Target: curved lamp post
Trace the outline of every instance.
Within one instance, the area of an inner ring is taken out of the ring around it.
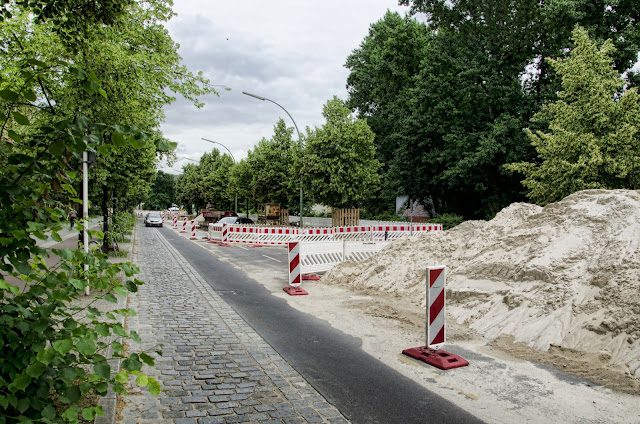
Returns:
[[[214,144],[217,144],[223,147],[227,150],[231,157],[234,163],[235,165],[236,163],[235,159],[234,157],[230,150],[224,145],[221,143],[211,140],[205,138],[201,138],[202,140],[207,141]],[[237,215],[237,189],[236,187],[235,204],[235,209],[234,211]]]
[[[300,151],[302,152],[302,140],[297,125],[295,121],[289,112],[281,105],[274,101],[264,97],[243,91],[242,93],[248,96],[255,98],[259,100],[266,101],[273,103],[285,111],[290,118],[293,122],[298,135]],[[302,228],[303,224],[303,196],[302,177],[300,183],[300,218],[299,227]]]

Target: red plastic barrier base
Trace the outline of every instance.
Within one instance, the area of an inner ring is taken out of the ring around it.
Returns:
[[[308,292],[307,292],[303,289],[299,287],[288,286],[284,288],[283,289],[283,290],[292,296],[304,295],[308,295]]]
[[[228,247],[231,245],[228,243],[218,242],[218,245],[222,247]]]
[[[219,242],[210,239],[206,242],[212,244],[216,244]]]
[[[441,350],[436,350],[425,346],[402,350],[402,353],[413,358],[424,362],[440,369],[445,370],[461,367],[468,366],[469,362],[457,355]]]
[[[196,237],[190,237],[190,240],[198,240],[198,238]]]
[[[303,274],[302,276],[302,280],[308,280],[317,281],[321,279],[321,275],[313,274]]]

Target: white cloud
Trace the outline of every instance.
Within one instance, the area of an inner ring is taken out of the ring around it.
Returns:
[[[232,91],[221,91],[219,96],[209,95],[202,99],[207,105],[200,110],[181,99],[165,108],[167,118],[161,128],[167,137],[180,143],[178,153],[193,159],[215,147],[200,138],[209,138],[225,145],[239,161],[263,137],[270,138],[277,120],[283,117],[289,126],[294,126],[286,113],[275,105],[242,95],[242,91],[252,92],[273,100],[286,108],[295,120],[301,132],[308,126],[319,126],[324,122],[321,114],[323,104],[334,95],[346,98],[346,79],[349,71],[343,66],[347,57],[362,41],[368,33],[369,25],[381,19],[388,9],[405,13],[408,8],[398,6],[396,0],[326,0],[319,2],[284,0],[246,0],[242,2],[211,0],[174,0],[174,10],[179,14],[166,25],[172,37],[181,47],[179,51],[186,65],[193,71],[202,70],[212,83],[230,87]],[[174,172],[189,161],[183,160],[172,167]]]

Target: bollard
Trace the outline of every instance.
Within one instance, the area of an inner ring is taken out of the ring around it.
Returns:
[[[193,220],[191,220],[191,232],[192,234],[190,238],[192,240],[197,240],[196,232],[196,228],[195,221]]]
[[[300,286],[302,282],[301,276],[300,251],[300,242],[290,242],[288,245],[289,255],[288,253],[289,261],[289,286],[282,289],[291,296],[297,295],[308,295],[308,292],[298,286]]]
[[[222,224],[222,233],[221,242],[218,243],[219,246],[228,247],[230,246],[229,241],[229,233],[228,224]]]
[[[470,363],[459,356],[440,349],[445,341],[445,332],[446,292],[445,288],[446,280],[446,266],[427,267],[427,286],[426,290],[427,300],[427,318],[426,337],[427,345],[403,350],[403,354],[431,365],[444,370],[466,366]]]

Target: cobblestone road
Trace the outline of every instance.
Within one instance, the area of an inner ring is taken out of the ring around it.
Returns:
[[[317,392],[273,349],[240,317],[230,308],[156,229],[139,226],[133,259],[141,269],[140,280],[147,282],[136,295],[130,295],[129,306],[137,311],[137,316],[127,320],[129,329],[137,331],[143,340],[143,344],[131,344],[131,350],[152,351],[162,343],[163,356],[158,357],[154,369],[146,369],[148,375],[157,377],[164,389],[158,397],[150,395],[146,390],[135,390],[132,395],[123,397],[125,405],[116,421],[123,424],[138,423],[154,423],[199,424],[252,422],[263,423],[347,423],[344,417]]]

